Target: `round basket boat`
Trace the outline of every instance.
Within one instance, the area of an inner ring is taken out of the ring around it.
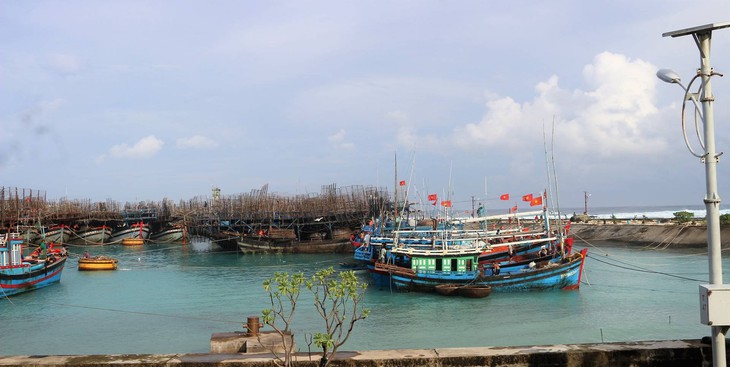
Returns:
[[[87,271],[110,270],[116,270],[118,263],[117,259],[101,256],[91,258],[80,258],[78,261],[78,271]]]
[[[136,246],[143,245],[144,243],[144,239],[142,238],[125,238],[123,239],[122,240],[122,245],[129,246]]]
[[[439,284],[434,287],[435,291],[439,294],[447,296],[454,296],[459,294],[459,290],[461,286],[457,284]]]
[[[491,287],[487,285],[467,285],[460,287],[458,291],[459,295],[470,298],[482,298],[486,297],[491,294]]]

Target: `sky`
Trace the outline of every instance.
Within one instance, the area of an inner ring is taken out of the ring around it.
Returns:
[[[656,70],[672,67],[687,84],[699,66],[699,51],[691,37],[662,37],[662,33],[706,24],[730,21],[730,2],[709,0],[694,8],[685,1],[468,1],[429,0],[405,1],[30,1],[0,1],[0,186],[43,190],[51,201],[62,198],[128,202],[188,199],[209,196],[214,186],[224,195],[247,193],[268,184],[268,192],[284,195],[318,194],[323,185],[384,187],[392,193],[397,182],[405,181],[410,201],[425,201],[429,193],[451,200],[455,210],[469,209],[477,201],[496,211],[514,206],[530,210],[520,196],[548,191],[564,207],[583,207],[587,193],[589,207],[703,204],[706,189],[705,166],[686,148],[681,127],[682,88],[658,80]],[[713,77],[716,144],[719,152],[730,147],[730,80]],[[711,62],[717,72],[730,71],[730,32],[729,28],[713,32]],[[730,193],[730,167],[722,159],[717,167],[718,194]],[[689,141],[698,151],[692,109],[688,106]],[[510,200],[498,200],[502,194],[510,194]]]

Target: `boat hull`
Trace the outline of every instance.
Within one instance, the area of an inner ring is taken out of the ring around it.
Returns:
[[[460,285],[456,284],[440,284],[433,287],[437,294],[438,293],[445,296],[454,296],[459,295],[459,291]]]
[[[35,264],[31,264],[25,263],[20,265],[0,267],[0,289],[4,297],[37,289],[51,285],[60,281],[67,257],[62,257],[52,263],[43,262]]]
[[[458,291],[459,295],[469,298],[483,298],[489,296],[491,293],[491,286],[485,285],[466,285],[459,288]]]
[[[150,234],[149,240],[153,242],[164,243],[170,243],[181,242],[184,236],[184,232],[183,228],[172,228]]]
[[[300,241],[293,239],[267,239],[242,236],[237,241],[239,251],[243,253],[343,253],[352,252],[352,246],[349,239],[321,240],[316,240]]]
[[[82,245],[102,245],[109,242],[112,232],[110,228],[97,228],[95,229],[91,229],[74,233],[70,241],[71,244]]]
[[[44,241],[47,243],[53,242],[58,243],[69,243],[71,235],[71,231],[68,227],[62,226],[64,227],[50,229],[35,240],[39,243]]]
[[[121,243],[123,239],[128,238],[138,238],[147,239],[149,236],[149,227],[144,226],[141,231],[138,227],[126,228],[113,232],[108,242],[116,244],[117,243]]]

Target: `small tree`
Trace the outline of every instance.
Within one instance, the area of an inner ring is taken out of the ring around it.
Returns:
[[[690,212],[686,211],[681,211],[673,213],[675,221],[680,224],[686,223],[692,221],[694,218],[694,214]]]
[[[293,317],[301,291],[302,285],[306,282],[303,273],[298,273],[291,275],[285,272],[284,273],[276,272],[273,278],[265,280],[263,284],[264,289],[268,292],[270,301],[271,308],[262,311],[264,324],[271,326],[281,337],[284,351],[283,359],[276,351],[272,349],[275,359],[276,365],[288,367],[292,365],[292,356],[294,352],[293,336],[289,339],[291,332],[290,330]],[[283,328],[277,326],[277,319],[283,323]]]
[[[368,283],[359,282],[354,272],[350,271],[337,273],[331,267],[317,272],[309,280],[305,280],[303,273],[291,274],[276,272],[273,278],[264,281],[263,286],[269,295],[271,308],[262,311],[264,324],[271,326],[281,337],[284,348],[283,358],[272,349],[275,358],[274,362],[277,366],[292,367],[294,349],[293,336],[289,339],[291,333],[290,329],[303,284],[314,294],[314,306],[325,322],[326,328],[326,333],[315,333],[313,339],[315,344],[323,349],[323,353],[320,363],[321,367],[327,366],[330,360],[336,353],[338,348],[346,342],[350,335],[356,322],[365,318],[369,315],[369,310],[359,308]]]
[[[326,332],[314,334],[314,341],[317,346],[322,348],[323,352],[319,367],[326,367],[339,349],[348,339],[356,322],[368,317],[369,309],[360,309],[361,302],[368,283],[359,282],[353,270],[337,273],[331,267],[319,271],[313,276],[311,281],[307,282],[307,286],[314,295],[314,306],[325,321]]]

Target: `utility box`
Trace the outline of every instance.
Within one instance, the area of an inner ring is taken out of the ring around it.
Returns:
[[[701,323],[710,326],[730,326],[730,285],[724,284],[699,284],[700,296],[700,301]]]

